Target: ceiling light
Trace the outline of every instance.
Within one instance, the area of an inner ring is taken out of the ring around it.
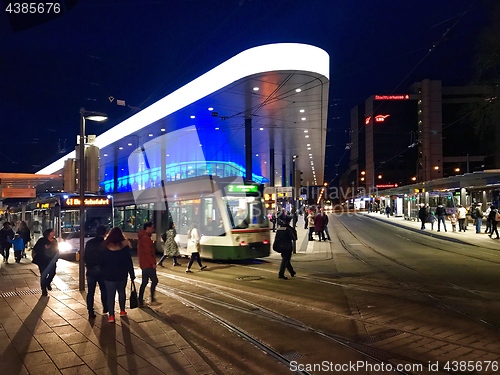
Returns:
[[[153,134],[149,134],[149,137],[153,137]]]
[[[219,130],[219,127],[216,127],[215,130]]]
[[[306,111],[304,109],[299,109],[301,110],[298,112],[303,113]]]
[[[306,120],[306,117],[302,117],[301,120],[304,121]]]
[[[195,118],[195,115],[191,115],[190,118],[193,119]]]
[[[214,108],[213,107],[209,107],[208,109],[209,111],[213,111]]]
[[[305,138],[309,138],[309,135],[306,135]]]
[[[102,155],[105,157],[109,155],[107,154]]]
[[[255,87],[254,86],[253,91],[259,91],[259,87]]]
[[[261,127],[261,128],[258,129],[261,131],[263,131],[265,129]]]
[[[167,130],[164,128],[162,128],[161,131],[164,132]]]
[[[308,133],[308,130],[304,130],[304,133]]]
[[[132,143],[128,143],[128,146],[132,146]]]
[[[119,147],[119,150],[123,150],[123,147]]]
[[[299,88],[298,88],[294,91],[299,92],[303,91]]]
[[[305,145],[308,146],[308,147],[312,145],[310,144]]]

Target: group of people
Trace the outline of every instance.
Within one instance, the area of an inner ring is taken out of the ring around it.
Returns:
[[[474,221],[475,230],[477,234],[481,233],[482,228],[483,218],[486,218],[486,225],[485,232],[492,238],[493,234],[496,234],[495,239],[499,239],[497,226],[499,221],[498,208],[491,204],[485,212],[483,212],[481,203],[475,203],[470,207],[469,211],[462,205],[458,205],[456,214],[447,215],[445,208],[441,204],[437,206],[435,212],[430,211],[429,206],[421,203],[418,213],[419,220],[421,221],[421,229],[424,230],[426,223],[430,223],[432,230],[436,220],[438,225],[437,231],[441,231],[441,223],[445,232],[447,231],[446,224],[446,218],[448,218],[452,227],[452,231],[455,232],[458,223],[458,232],[465,232],[467,229],[467,215],[469,215]]]
[[[15,262],[20,263],[21,259],[26,256],[26,250],[31,240],[31,232],[24,220],[19,222],[16,229],[9,221],[5,221],[0,230],[0,250],[3,257],[3,262],[8,263],[9,261],[10,251],[13,247]]]
[[[317,213],[311,209],[308,214],[305,218],[304,229],[309,229],[309,233],[308,238],[309,241],[315,241],[313,236],[315,233],[318,237],[318,241],[331,241],[330,235],[328,230],[328,226],[329,220],[327,216],[321,208]]]

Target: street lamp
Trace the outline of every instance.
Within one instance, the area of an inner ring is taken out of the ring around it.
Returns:
[[[103,113],[87,111],[83,108],[80,108],[80,125],[79,148],[79,192],[80,204],[79,208],[80,220],[79,256],[79,291],[85,291],[85,277],[84,254],[85,222],[84,217],[85,213],[84,208],[84,203],[86,179],[85,160],[85,120],[100,122],[107,120],[107,115]]]

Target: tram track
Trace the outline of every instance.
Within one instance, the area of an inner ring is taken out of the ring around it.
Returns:
[[[387,272],[385,268],[374,264],[374,262],[364,258],[350,249],[348,244],[342,239],[336,230],[336,235],[338,240],[342,246],[351,256],[357,260],[392,279],[397,283],[424,296],[433,302],[450,311],[463,316],[469,319],[487,327],[497,332],[500,332],[500,327],[481,318],[473,315],[449,303],[445,303],[440,297],[414,286]],[[483,295],[473,290],[469,289],[427,273],[417,268],[404,263],[392,257],[382,253],[374,248],[357,235],[340,220],[336,218],[338,223],[355,239],[366,249],[383,259],[425,277],[427,281],[432,281],[453,289],[468,293],[487,301],[499,303],[500,301]],[[459,253],[449,251],[455,255],[462,255]],[[475,257],[476,260],[488,261],[483,259]],[[426,245],[426,247],[434,249],[436,248]],[[491,262],[498,264],[498,262]]]
[[[365,344],[359,343],[341,336],[315,328],[292,317],[273,310],[256,303],[214,288],[213,284],[198,281],[194,282],[186,278],[160,273],[161,276],[172,278],[182,283],[188,283],[204,288],[209,291],[234,300],[239,304],[230,303],[197,293],[190,292],[173,286],[157,286],[157,291],[179,302],[196,310],[253,345],[276,360],[290,368],[292,362],[264,341],[255,337],[243,328],[201,305],[199,301],[227,309],[242,314],[246,314],[258,319],[265,320],[272,324],[278,323],[297,330],[310,333],[348,349],[379,364],[389,364],[395,368],[398,363],[409,363],[412,359],[394,356],[395,355]],[[411,372],[400,370],[394,370],[394,373],[411,375]],[[308,371],[297,371],[301,374],[308,374]],[[350,316],[344,316],[347,320]],[[246,308],[241,306],[246,304]]]
[[[375,322],[372,320],[338,312],[331,310],[322,309],[297,302],[258,293],[218,284],[199,279],[195,280],[186,277],[159,272],[159,275],[177,281],[183,285],[188,284],[198,288],[202,288],[208,292],[217,294],[224,298],[233,300],[240,304],[248,306],[248,309],[244,309],[240,306],[229,303],[178,288],[168,286],[169,289],[174,290],[178,293],[215,304],[257,316],[263,317],[269,320],[273,320],[312,332],[318,332],[321,336],[325,335],[329,335],[341,341],[353,343],[353,340],[330,333],[326,333],[320,329],[314,328],[309,324],[304,323],[288,315],[285,315],[265,307],[262,303],[256,303],[248,299],[260,299],[267,303],[288,305],[293,308],[310,311],[312,313],[320,314],[348,320],[363,324],[376,325],[388,331],[397,331],[403,334],[414,335],[425,338],[431,339],[435,339],[434,336],[421,333],[417,334],[412,330],[405,329],[400,326]],[[342,287],[346,285],[335,283],[313,277],[301,276],[300,279],[308,282],[328,284]],[[483,347],[470,345],[469,348],[476,350],[483,350],[487,352]],[[451,344],[452,341],[440,339],[439,341]],[[248,297],[242,299],[241,294]],[[255,267],[256,270],[262,271],[262,269]]]

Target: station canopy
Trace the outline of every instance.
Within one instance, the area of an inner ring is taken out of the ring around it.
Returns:
[[[149,178],[155,169],[168,166],[167,179],[188,177],[193,172],[183,167],[186,163],[212,173],[219,168],[230,168],[232,172],[245,167],[245,125],[251,121],[252,137],[252,160],[254,181],[269,182],[271,173],[275,174],[275,185],[281,185],[283,170],[288,181],[294,164],[296,169],[302,172],[302,185],[323,185],[324,175],[329,79],[329,56],[324,50],[310,45],[291,43],[281,43],[255,47],[240,53],[95,138],[95,145],[100,148],[100,182],[106,186],[111,180],[114,172],[128,184],[133,173],[138,174],[147,170]],[[61,173],[66,159],[75,157],[76,152],[72,152],[36,173],[45,174]],[[135,154],[141,154],[145,167],[132,166]],[[270,169],[274,152],[274,171]],[[200,168],[200,159],[204,164]]]

